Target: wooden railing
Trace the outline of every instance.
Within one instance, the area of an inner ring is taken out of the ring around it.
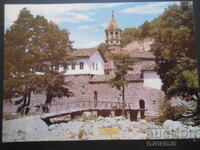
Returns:
[[[123,103],[121,102],[117,102],[101,101],[96,102],[94,101],[78,101],[76,102],[63,102],[52,105],[49,106],[49,111],[52,112],[66,111],[67,109],[70,113],[70,111],[76,111],[92,109],[100,109],[98,110],[108,109],[113,110],[118,109],[122,109],[123,107]],[[137,109],[135,108],[134,107],[135,103],[125,103],[125,109]]]
[[[72,116],[70,118],[73,118],[73,115],[81,114],[85,111],[90,111],[90,112],[94,111],[99,112],[107,112],[111,113],[111,111],[118,111],[118,110],[123,108],[123,104],[122,102],[118,102],[98,101],[99,102],[91,101],[79,101],[77,102],[64,102],[55,104],[51,106],[49,106],[49,113],[42,113],[41,115],[41,119],[48,125],[49,125],[56,122],[60,122],[66,121],[66,120],[66,119],[61,118],[61,120],[58,118],[68,115]],[[137,120],[137,113],[140,111],[146,111],[146,109],[135,108],[134,105],[134,103],[125,103],[125,107],[124,107],[126,112],[129,112],[130,116],[133,116],[130,118],[134,118],[134,120]],[[55,119],[57,119],[59,120],[55,121]],[[70,120],[69,118],[68,120],[67,121]],[[53,118],[53,122],[52,120]]]

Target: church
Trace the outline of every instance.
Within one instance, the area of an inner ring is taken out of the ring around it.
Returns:
[[[139,74],[144,81],[143,83],[144,87],[147,87],[156,89],[160,90],[162,84],[160,79],[155,70],[155,57],[152,52],[136,49],[136,50],[121,46],[121,35],[122,31],[118,26],[115,20],[114,14],[112,14],[112,18],[108,26],[105,30],[105,44],[106,42],[108,48],[106,52],[106,58],[104,58],[100,54],[98,50],[98,48],[94,48],[78,49],[74,51],[70,54],[76,58],[75,62],[74,60],[71,65],[69,65],[68,69],[65,73],[65,75],[109,75],[113,74],[114,76],[114,65],[112,61],[109,56],[112,54],[117,53],[124,53],[129,55],[134,58],[141,60],[134,66],[133,67],[134,72],[130,72],[130,76],[135,76]]]
[[[106,101],[121,102],[120,91],[108,85],[107,81],[114,77],[114,65],[112,61],[109,56],[115,53],[124,53],[130,55],[130,56],[139,60],[133,67],[133,71],[129,72],[127,78],[131,82],[125,88],[125,98],[126,102],[130,102],[135,104],[135,109],[139,108],[139,100],[144,100],[145,106],[147,110],[146,115],[152,116],[156,116],[160,98],[164,95],[161,89],[162,84],[161,80],[157,74],[155,68],[155,57],[152,52],[144,49],[132,49],[127,46],[122,47],[121,42],[121,37],[122,31],[117,24],[115,18],[114,14],[112,12],[112,17],[110,22],[105,30],[105,42],[108,48],[106,52],[106,57],[104,58],[99,54],[98,48],[94,48],[78,49],[74,51],[71,55],[76,57],[76,58],[65,73],[67,81],[73,81],[69,88],[75,95],[67,100],[74,101],[85,101],[89,100]]]

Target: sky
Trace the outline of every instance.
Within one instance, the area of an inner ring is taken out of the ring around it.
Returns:
[[[5,30],[10,28],[10,27],[14,22],[17,18],[21,9],[26,8],[34,15],[39,15],[43,16],[50,21],[52,21],[59,25],[60,29],[67,29],[70,33],[70,40],[73,41],[73,48],[88,48],[97,47],[101,43],[105,41],[105,30],[112,17],[112,9],[114,12],[115,19],[119,27],[123,30],[126,28],[130,28],[137,27],[141,25],[146,21],[150,21],[161,15],[164,10],[170,5],[179,4],[178,0],[177,2],[140,2],[118,3],[101,3],[63,4],[28,4],[24,5],[18,4],[9,4],[5,5]]]

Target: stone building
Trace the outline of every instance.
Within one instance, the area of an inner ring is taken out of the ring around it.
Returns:
[[[115,20],[114,14],[113,14],[110,22],[105,30],[105,41],[108,47],[106,54],[107,56],[105,60],[103,58],[104,64],[104,74],[81,74],[77,73],[67,74],[66,79],[68,81],[73,81],[69,87],[71,91],[75,94],[74,96],[69,98],[64,98],[68,101],[103,101],[122,102],[121,91],[111,87],[108,83],[108,79],[109,80],[114,77],[114,65],[111,60],[109,56],[114,53],[125,53],[138,60],[138,61],[133,67],[134,70],[130,72],[126,77],[130,82],[125,88],[125,101],[128,103],[133,103],[135,109],[140,108],[139,101],[143,100],[145,104],[145,108],[147,109],[146,116],[156,116],[159,102],[164,93],[160,90],[162,84],[160,79],[155,70],[155,57],[152,52],[141,50],[127,49],[121,46],[121,30],[117,24]],[[77,50],[75,56],[81,55],[82,50]],[[95,49],[87,49],[87,51],[92,51]],[[93,66],[90,67],[93,68]]]
[[[108,50],[112,51],[113,50],[120,49],[121,47],[121,35],[122,31],[118,26],[115,20],[114,16],[114,12],[112,12],[112,18],[109,24],[108,25],[107,29],[105,31],[106,37],[106,41],[105,41],[108,46]]]

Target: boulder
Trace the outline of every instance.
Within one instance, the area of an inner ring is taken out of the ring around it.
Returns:
[[[139,126],[138,122],[134,122],[134,121],[130,123],[130,126],[133,128],[138,128]]]
[[[188,129],[192,131],[200,131],[200,128],[198,126],[192,127],[194,126],[189,126]]]
[[[97,118],[97,121],[101,121],[104,120],[104,117],[100,116]]]
[[[58,126],[57,124],[53,124],[49,126],[48,129],[50,131],[54,129]]]
[[[183,128],[185,128],[183,124],[178,121],[166,120],[163,125],[164,128],[169,129],[175,131],[179,130],[183,130]]]
[[[92,118],[92,113],[90,112],[83,112],[82,117],[83,120],[87,120]]]
[[[121,116],[117,116],[113,118],[117,121],[124,120],[125,120],[125,117]]]

